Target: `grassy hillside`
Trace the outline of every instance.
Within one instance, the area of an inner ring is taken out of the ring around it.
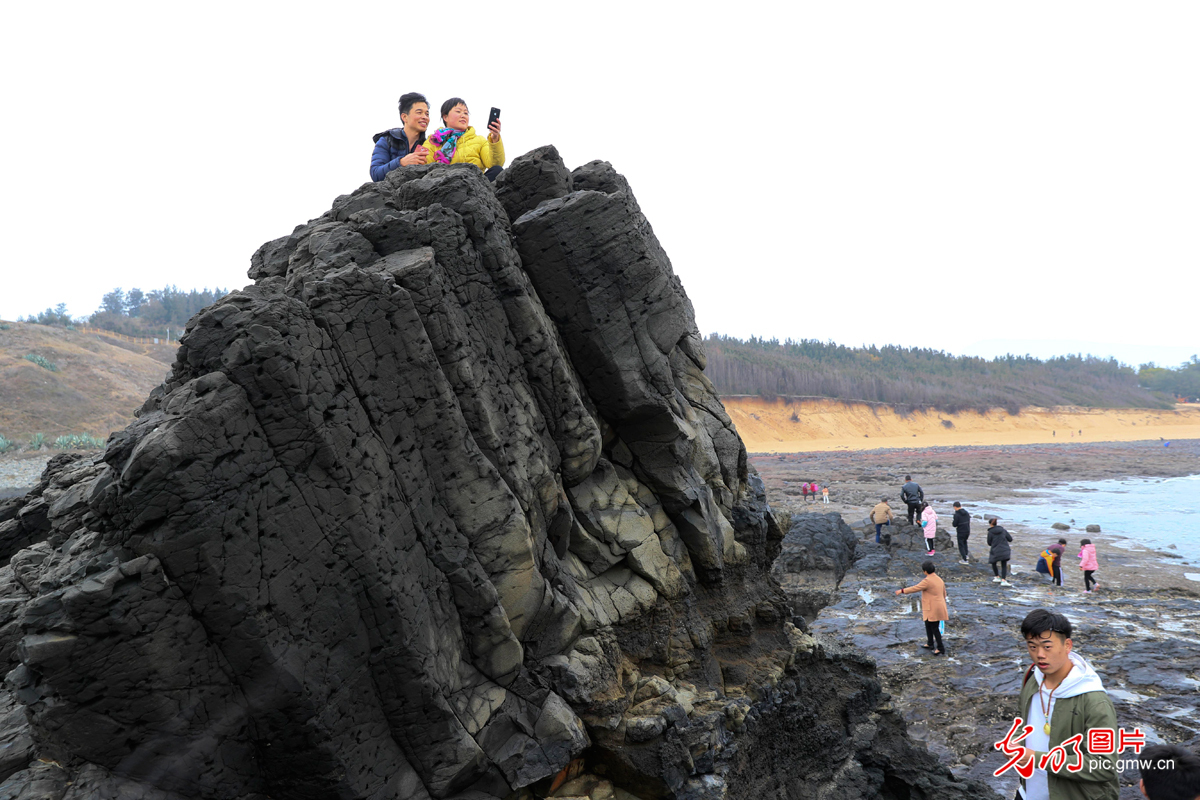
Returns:
[[[709,360],[705,371],[721,395],[757,395],[768,399],[780,396],[809,396],[885,403],[901,407],[934,408],[950,412],[1004,408],[1014,413],[1024,407],[1082,406],[1096,408],[1172,408],[1172,399],[1140,387],[1136,371],[1111,360],[1069,355],[1044,361],[1031,357],[1013,356],[988,360],[917,348],[886,347],[855,348],[815,341],[744,340],[713,334],[704,341]]]
[[[151,389],[163,380],[175,355],[175,345],[134,344],[115,337],[87,334],[64,327],[15,322],[0,322],[0,435],[24,447],[35,434],[43,434],[49,443],[59,436],[87,433],[101,438],[127,425]]]

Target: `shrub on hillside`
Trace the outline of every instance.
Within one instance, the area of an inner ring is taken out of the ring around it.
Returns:
[[[23,357],[29,361],[52,372],[57,372],[58,370],[56,365],[40,355],[34,354],[28,354]]]
[[[106,444],[106,440],[86,434],[78,434],[66,435],[57,437],[52,445],[54,449],[71,450],[77,450],[82,449],[86,450],[103,449]]]
[[[4,453],[17,447],[16,443],[8,439],[2,435],[0,435],[0,453]]]
[[[36,433],[31,437],[26,449],[30,451],[36,451],[41,449],[45,444],[45,436],[41,433]]]

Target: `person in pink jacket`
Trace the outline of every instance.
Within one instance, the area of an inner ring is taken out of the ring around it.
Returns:
[[[1081,539],[1081,549],[1078,556],[1081,560],[1080,569],[1084,571],[1085,593],[1091,593],[1096,587],[1096,580],[1092,577],[1094,572],[1098,569],[1098,564],[1096,550],[1090,539]]]
[[[936,552],[934,547],[937,525],[937,516],[930,504],[926,503],[923,506],[920,518],[920,523],[923,535],[926,541],[927,549],[926,555],[934,555]]]

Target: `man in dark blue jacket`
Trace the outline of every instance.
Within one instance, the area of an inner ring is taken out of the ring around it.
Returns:
[[[370,174],[373,181],[382,181],[389,172],[401,166],[422,165],[426,163],[427,151],[424,145],[425,135],[430,119],[428,101],[419,93],[411,92],[402,95],[399,101],[399,113],[404,127],[391,129],[374,135],[375,146],[371,161]]]

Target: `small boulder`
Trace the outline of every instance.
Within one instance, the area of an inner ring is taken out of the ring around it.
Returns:
[[[1097,524],[1088,524],[1085,530],[1089,533],[1097,533],[1101,532],[1101,526]]]
[[[1052,529],[1063,531],[1070,530],[1070,525],[1060,522],[1056,522],[1051,525]]]

